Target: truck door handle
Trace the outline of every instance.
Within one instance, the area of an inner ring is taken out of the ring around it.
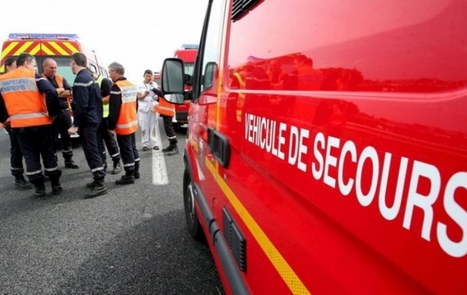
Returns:
[[[228,139],[225,135],[211,127],[208,127],[208,145],[213,155],[216,159],[224,168],[228,168],[230,160],[230,144]]]

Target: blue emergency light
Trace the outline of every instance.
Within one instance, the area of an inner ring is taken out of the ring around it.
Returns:
[[[78,35],[76,34],[63,34],[43,33],[11,33],[8,35],[8,39],[12,40],[33,39],[53,39],[70,40],[74,40],[78,39]]]
[[[182,49],[199,49],[199,45],[197,44],[182,44]]]

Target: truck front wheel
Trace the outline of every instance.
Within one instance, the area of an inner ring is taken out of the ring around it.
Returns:
[[[196,240],[202,240],[203,236],[202,228],[199,222],[198,215],[196,211],[195,202],[195,198],[193,189],[193,185],[190,176],[190,174],[187,167],[185,167],[183,182],[184,207],[186,222],[188,230],[191,236]]]

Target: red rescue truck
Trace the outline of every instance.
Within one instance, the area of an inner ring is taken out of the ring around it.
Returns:
[[[182,44],[181,48],[176,50],[174,54],[174,58],[178,58],[184,61],[185,73],[192,76],[194,65],[198,51],[198,44]],[[178,129],[188,123],[188,114],[191,102],[190,100],[186,100],[184,104],[175,105],[175,116],[173,122],[174,128]],[[188,91],[191,89],[190,83],[184,88]]]
[[[161,85],[161,76],[160,72],[154,72],[154,82],[156,82],[159,88]]]
[[[232,1],[209,0],[197,58],[192,75],[186,75],[182,59],[167,58],[163,64],[162,87],[172,103],[183,103],[184,98],[191,98],[187,145],[184,154],[183,200],[189,233],[196,238],[205,235],[227,294],[356,294],[360,295],[427,294],[467,295],[467,0],[393,1],[376,0],[330,1],[304,0],[288,1]],[[192,82],[192,91],[185,91],[184,81]]]

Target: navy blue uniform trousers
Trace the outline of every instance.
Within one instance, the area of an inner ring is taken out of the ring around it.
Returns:
[[[136,147],[136,140],[135,133],[127,135],[121,135],[117,134],[117,139],[120,149],[120,153],[122,160],[124,169],[127,175],[134,175],[135,172],[139,172],[140,160],[138,151]]]
[[[43,181],[43,177],[41,163],[41,156],[43,162],[45,174],[54,179],[60,178],[61,172],[58,167],[58,166],[53,145],[52,128],[52,124],[48,125],[20,128],[11,128],[18,141],[26,163],[26,174],[31,183],[39,183]]]
[[[89,167],[93,175],[93,179],[104,180],[106,173],[104,163],[106,162],[105,155],[101,153],[103,143],[100,135],[98,131],[99,129],[99,124],[86,124],[79,127],[78,132],[80,136],[81,141],[84,154]]]

